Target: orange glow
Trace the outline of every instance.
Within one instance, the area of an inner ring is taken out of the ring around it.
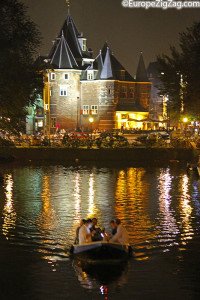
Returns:
[[[138,244],[146,242],[146,240],[151,239],[156,235],[152,230],[153,225],[150,219],[148,209],[148,192],[149,186],[145,179],[145,173],[146,171],[142,168],[129,168],[126,172],[122,170],[118,173],[117,181],[116,186],[116,195],[115,193],[116,202],[115,209],[117,218],[121,219],[124,225],[127,229],[129,233],[130,239],[133,243]],[[129,220],[129,223],[126,221]]]

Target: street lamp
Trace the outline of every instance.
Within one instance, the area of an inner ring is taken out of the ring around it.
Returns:
[[[183,117],[183,122],[186,123],[188,122],[188,118],[186,116],[184,119]]]
[[[184,116],[183,121],[185,125],[184,127],[185,133],[186,136],[186,125],[188,121],[188,119],[189,118],[185,117]]]
[[[94,120],[92,116],[91,118],[90,116],[89,121],[91,124],[91,132],[92,130],[92,124]]]

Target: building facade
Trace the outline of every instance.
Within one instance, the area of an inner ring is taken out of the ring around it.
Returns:
[[[162,95],[162,94],[159,89],[159,86],[161,89],[162,85],[160,78],[162,75],[159,70],[159,67],[158,62],[150,62],[148,67],[147,70],[147,75],[150,82],[152,82],[151,93],[151,100],[149,112],[149,119],[151,122],[151,128],[154,129],[167,129],[168,125],[167,124],[168,120],[167,111],[167,106],[168,96],[166,95]]]
[[[142,55],[141,53],[135,80],[129,73],[120,63],[113,54],[107,42],[103,46],[96,58],[93,58],[92,50],[87,47],[87,39],[78,30],[69,12],[58,36],[53,43],[53,46],[48,57],[41,58],[50,66],[44,71],[44,88],[43,95],[44,109],[43,128],[46,135],[52,134],[59,130],[71,131],[78,130],[89,130],[94,129],[110,131],[123,128],[132,129],[136,128],[141,129],[147,129],[149,116],[151,84],[148,80]]]

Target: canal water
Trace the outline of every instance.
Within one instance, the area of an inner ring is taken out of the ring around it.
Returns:
[[[130,166],[58,165],[1,165],[0,171],[4,178],[0,183],[0,299],[123,299],[198,299],[200,294],[200,180],[193,174],[188,175],[184,165],[175,163],[168,166]],[[105,227],[107,232],[110,232],[109,221],[114,218],[120,218],[123,224],[129,232],[131,244],[134,250],[134,256],[124,265],[85,265],[81,262],[72,260],[69,256],[69,248],[75,238],[75,231],[81,218],[97,217],[99,226]]]

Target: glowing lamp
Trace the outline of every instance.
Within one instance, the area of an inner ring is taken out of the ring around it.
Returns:
[[[89,122],[91,123],[95,120],[92,118],[93,117],[89,118]]]

